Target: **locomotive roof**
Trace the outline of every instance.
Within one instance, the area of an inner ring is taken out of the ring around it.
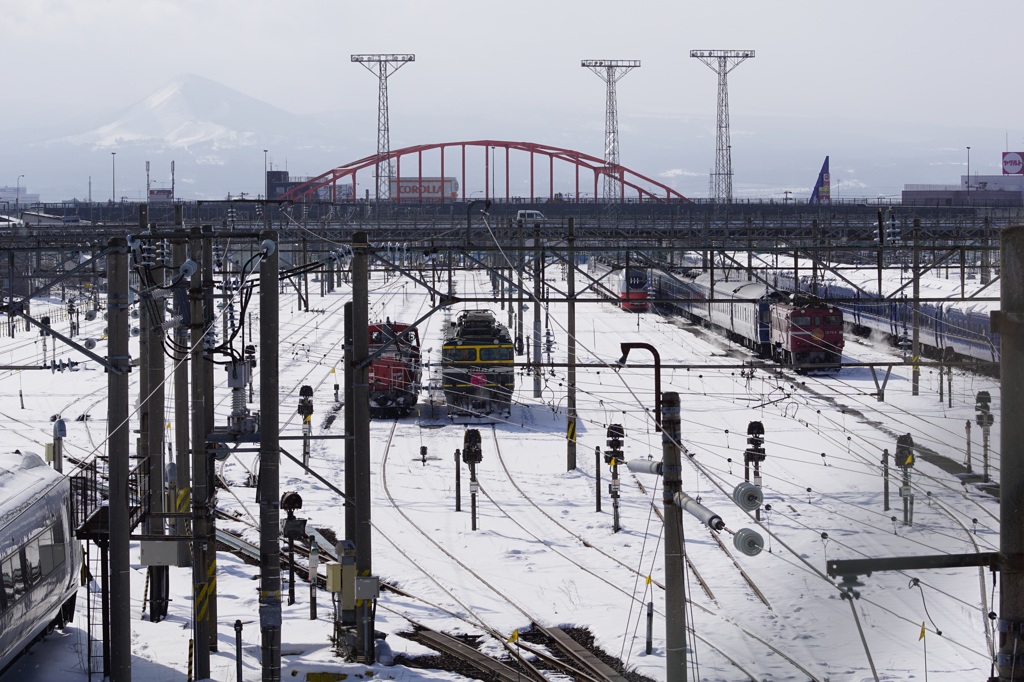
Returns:
[[[50,468],[36,453],[0,453],[0,526],[6,526],[12,518],[25,509],[29,503],[41,496],[50,488],[61,480],[62,475]]]
[[[373,322],[368,325],[369,331],[382,330],[388,328],[398,333],[404,332],[409,329],[416,329],[416,328],[407,323],[399,322]]]
[[[494,339],[509,343],[511,339],[507,328],[498,322],[492,311],[484,309],[482,310],[467,310],[460,313],[456,322],[453,322],[446,336],[446,341],[459,338]]]

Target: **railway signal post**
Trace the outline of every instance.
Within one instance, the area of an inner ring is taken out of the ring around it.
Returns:
[[[895,455],[895,464],[903,471],[902,485],[900,489],[900,496],[903,500],[903,526],[913,526],[913,518],[914,496],[912,491],[910,474],[915,462],[913,437],[909,434],[897,436]]]
[[[468,464],[470,472],[471,516],[471,530],[477,530],[477,504],[478,484],[475,471],[476,464],[482,462],[482,455],[481,438],[479,430],[473,429],[468,429],[464,436],[463,461]]]
[[[994,415],[991,414],[991,397],[989,391],[979,391],[976,397],[976,406],[977,412],[976,419],[977,423],[982,429],[983,482],[989,482],[989,457],[988,459],[990,428],[994,423]]]
[[[751,482],[750,465],[753,464],[753,484],[760,489],[762,485],[762,479],[759,466],[766,458],[764,447],[764,428],[762,422],[752,421],[748,425],[748,435],[747,442],[749,446],[744,452],[745,478],[747,482]],[[760,505],[755,511],[755,519],[760,522]]]
[[[973,473],[973,469],[971,445],[971,421],[967,419],[965,423],[966,439],[966,449],[965,462],[968,475]]]
[[[303,438],[302,445],[302,452],[303,466],[308,469],[309,467],[311,424],[311,417],[313,413],[313,405],[312,400],[313,390],[310,385],[303,385],[300,389],[300,398],[298,408],[298,414],[303,418],[302,429],[302,434]]]
[[[294,544],[295,540],[306,536],[305,527],[307,519],[301,519],[294,516],[295,511],[302,508],[302,498],[297,492],[285,492],[281,498],[281,509],[285,510],[287,517],[284,524],[283,534],[288,541],[289,561],[289,584],[288,605],[293,605],[295,601],[295,575]]]
[[[611,466],[612,479],[609,485],[609,493],[613,503],[613,532],[619,532],[620,528],[619,517],[619,494],[620,484],[618,476],[618,463],[623,460],[623,451],[624,427],[620,424],[612,424],[607,427],[606,438],[606,444],[608,448],[604,455],[604,462]]]
[[[455,512],[461,511],[461,468],[460,466],[461,452],[458,448],[454,450],[455,470]]]

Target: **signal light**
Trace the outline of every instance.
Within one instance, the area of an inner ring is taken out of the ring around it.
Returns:
[[[914,467],[914,442],[911,434],[905,434],[897,437],[895,456],[895,463],[897,467],[905,469]]]

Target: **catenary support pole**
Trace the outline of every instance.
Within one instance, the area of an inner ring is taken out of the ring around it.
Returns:
[[[540,224],[536,223],[534,227],[534,265],[533,338],[533,398],[542,398],[541,340],[541,309],[542,287],[544,275],[544,266],[541,247],[540,230]]]
[[[259,265],[260,271],[260,468],[258,498],[260,506],[260,618],[262,653],[262,682],[278,682],[281,678],[281,624],[282,618],[280,560],[280,511],[279,356],[279,296],[278,277],[279,263],[278,236],[276,232],[265,229],[260,235],[263,258]]]
[[[184,323],[179,323],[174,330],[176,342],[173,347],[174,368],[173,372],[175,447],[175,477],[176,481],[175,512],[186,513],[191,507],[191,470],[189,438],[189,393],[187,352],[189,329]],[[186,241],[182,239],[172,241],[172,265],[179,267],[186,261]],[[178,541],[177,567],[188,567],[191,563],[191,553],[188,543]],[[175,316],[180,320],[184,320],[188,311],[187,302],[175,296]],[[175,535],[183,538],[186,534],[187,523],[185,517],[177,517],[175,521]],[[188,285],[183,281],[180,285],[184,289]],[[176,217],[181,214],[176,209]]]
[[[150,534],[164,535],[165,492],[164,479],[164,456],[165,370],[164,337],[163,325],[165,316],[165,300],[148,293],[140,297],[140,354],[146,377],[145,389],[141,390],[142,383],[140,375],[140,398],[144,407],[140,414],[140,456],[145,452],[148,463],[149,497],[150,512],[147,529]],[[169,566],[148,566],[150,578],[150,620],[157,623],[166,616],[169,586]],[[147,285],[163,285],[163,270],[148,266]],[[144,340],[147,352],[141,351]]]
[[[577,432],[576,379],[576,326],[575,293],[576,260],[575,255],[575,232],[574,217],[569,217],[568,221],[567,252],[568,263],[567,272],[567,301],[568,309],[567,332],[568,361],[567,378],[567,458],[566,471],[577,469]],[[598,491],[598,511],[600,511],[600,504]]]
[[[107,314],[109,332],[108,343],[108,362],[113,369],[108,372],[108,441],[110,498],[109,502],[110,608],[110,665],[107,671],[111,682],[129,682],[131,678],[131,607],[129,539],[130,531],[128,487],[130,448],[129,399],[129,300],[128,251],[126,239],[118,237],[110,239],[109,246],[113,251],[107,258],[108,293]]]
[[[210,676],[210,632],[208,616],[208,553],[214,550],[209,545],[210,496],[206,455],[205,395],[203,377],[204,351],[204,303],[202,273],[197,271],[192,277],[189,288],[190,319],[191,387],[191,449],[193,480],[192,492],[193,550],[192,556],[193,610],[195,641],[194,661],[197,680]],[[202,264],[202,253],[205,246],[199,228],[192,228],[189,245],[192,258],[197,264]]]
[[[346,438],[344,444],[344,473],[345,493],[348,500],[352,501],[356,500],[355,473],[355,453],[353,435],[354,431],[353,392],[355,365],[353,353],[353,305],[350,301],[344,304],[344,314],[343,327],[345,352],[343,377],[344,389],[344,412],[345,434]],[[355,527],[356,517],[352,506],[346,504],[344,521],[345,539],[354,540],[356,534]]]
[[[210,632],[208,588],[208,553],[213,551],[209,545],[210,490],[206,454],[206,374],[203,370],[203,338],[205,334],[203,304],[203,271],[196,271],[188,286],[189,328],[191,334],[189,343],[191,378],[191,469],[193,473],[193,558],[193,615],[196,638],[196,678],[201,680],[210,676]],[[204,246],[201,229],[194,226],[188,244],[191,256],[198,266],[202,264]]]
[[[912,275],[913,279],[912,326],[912,355],[913,359],[912,370],[912,396],[919,396],[920,378],[920,355],[921,351],[920,340],[920,251],[919,247],[920,225],[920,218],[914,218],[913,223]]]
[[[681,491],[680,418],[680,396],[674,392],[666,392],[662,399],[663,479],[663,498],[665,517],[666,650],[666,682],[687,682],[686,635],[686,600],[684,574],[682,510],[675,504],[674,496]]]
[[[369,356],[368,321],[368,269],[369,247],[366,232],[356,232],[352,239],[353,358],[354,366],[350,368],[353,380],[353,435],[355,462],[355,534],[353,538],[356,548],[356,578],[372,576],[372,530],[371,526],[369,404],[368,379],[369,365],[365,362]],[[372,600],[362,599],[356,603],[356,645],[359,658],[365,663],[374,662],[374,621]]]
[[[1020,656],[1024,648],[1024,574],[1024,524],[1021,519],[1024,508],[1024,422],[1014,417],[1024,412],[1024,363],[1024,328],[1021,321],[1024,317],[1024,226],[1018,225],[1005,228],[1001,234],[1001,310],[997,319],[1001,342],[1001,356],[1000,373],[1003,390],[1001,396],[1001,413],[1015,418],[1003,418],[1001,430],[1000,533],[1000,552],[1004,561],[1001,576],[998,629],[1000,633],[997,660],[1000,680],[1024,680],[1024,659]]]
[[[210,652],[217,652],[219,640],[217,630],[218,622],[216,568],[216,535],[214,459],[204,444],[204,462],[206,467],[207,505],[205,518],[207,543],[206,566],[207,602],[206,616]],[[208,342],[207,348],[215,344],[215,306],[214,297],[216,290],[213,271],[213,253],[212,226],[206,225],[202,227],[203,243],[201,264],[203,307],[203,321],[204,341]],[[197,371],[192,378],[195,383],[201,375],[203,398],[202,402],[204,434],[209,435],[213,431],[215,422],[214,375],[215,364],[209,360],[211,355],[204,349],[201,374]]]

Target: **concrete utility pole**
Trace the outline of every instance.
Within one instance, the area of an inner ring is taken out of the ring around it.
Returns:
[[[581,60],[581,66],[592,71],[606,83],[606,105],[604,159],[605,161],[603,191],[603,197],[607,202],[624,200],[619,161],[619,152],[616,83],[633,69],[641,66],[640,60]]]
[[[262,682],[278,682],[281,678],[281,633],[280,504],[279,363],[278,348],[279,320],[279,296],[278,279],[279,263],[278,234],[266,229],[260,235],[263,257],[260,266],[260,470],[258,496],[260,507],[260,619],[262,654]]]
[[[174,378],[175,467],[176,487],[175,512],[186,513],[191,506],[191,469],[189,455],[189,393],[187,351],[189,330],[184,323],[179,323],[174,330],[176,342],[173,347],[174,369]],[[172,240],[172,263],[179,266],[187,259],[185,239]],[[177,567],[188,567],[191,562],[191,552],[187,543],[178,541]],[[175,297],[175,316],[182,320],[186,319],[187,310],[180,298]],[[175,536],[184,537],[186,533],[186,522],[184,517],[177,517],[175,521]],[[178,219],[181,215],[180,205],[176,207],[176,226],[182,227]],[[185,288],[188,284],[183,281],[178,286]]]
[[[190,307],[191,395],[192,418],[191,449],[193,478],[192,495],[193,545],[192,566],[193,574],[194,658],[196,679],[203,679],[210,676],[210,642],[208,554],[216,549],[209,545],[209,517],[212,513],[207,461],[207,436],[209,429],[205,423],[204,363],[204,301],[202,272],[196,272],[190,281],[189,294]],[[202,262],[204,242],[200,228],[192,228],[189,244],[192,260],[198,264]]]
[[[163,298],[154,297],[152,287],[163,284],[163,269],[157,269],[155,244],[150,243],[151,248],[140,252],[140,280],[143,284],[140,296],[140,360],[144,369],[140,376],[140,457],[148,460],[148,484],[149,512],[145,528],[147,533],[153,535],[164,535],[165,492],[164,479],[164,430],[165,392],[164,387],[165,373],[164,332],[163,328],[165,304]],[[167,614],[169,583],[169,568],[162,557],[156,565],[147,565],[150,589],[149,602],[150,622],[160,622]],[[140,228],[145,229],[148,225],[148,205],[142,204],[140,208]]]
[[[200,382],[204,398],[201,407],[204,413],[202,420],[204,438],[213,433],[215,425],[214,374],[215,364],[211,362],[212,354],[208,350],[214,346],[216,341],[214,320],[216,283],[213,274],[213,253],[212,226],[202,226],[203,246],[201,262],[202,292],[203,349],[200,369],[193,375],[193,382]],[[203,450],[207,491],[206,498],[206,532],[208,552],[206,558],[206,573],[208,606],[206,612],[209,637],[209,648],[212,653],[218,651],[217,619],[218,609],[216,571],[216,518],[215,514],[216,498],[215,474],[213,452],[204,443]]]
[[[109,505],[109,520],[110,588],[109,595],[110,667],[108,671],[111,682],[131,682],[131,600],[130,579],[131,563],[129,554],[130,530],[128,483],[130,449],[129,396],[129,305],[128,250],[126,238],[117,237],[108,241],[112,252],[107,258],[108,293],[107,316],[109,331],[107,360],[111,367],[108,376],[108,439],[110,496]]]
[[[686,646],[686,614],[682,519],[680,510],[674,503],[675,495],[681,491],[681,456],[680,451],[681,431],[679,394],[667,391],[662,397],[663,467],[663,501],[665,509],[665,541],[666,627],[666,660],[667,682],[687,682]]]
[[[368,324],[368,242],[366,232],[356,232],[352,240],[353,352],[354,366],[350,368],[353,385],[353,434],[355,465],[355,532],[357,587],[356,620],[356,644],[358,655],[363,662],[374,662],[374,629],[373,600],[359,597],[359,579],[372,576],[370,477],[369,395],[368,391],[369,353]]]
[[[360,63],[372,73],[376,74],[379,80],[378,119],[377,179],[377,193],[376,197],[378,201],[388,199],[390,194],[390,180],[392,176],[390,157],[388,99],[387,88],[387,81],[390,75],[409,62],[415,61],[415,54],[355,54],[350,56],[352,62]]]
[[[747,59],[756,57],[754,50],[692,50],[689,56],[703,62],[718,74],[716,154],[715,170],[712,176],[712,199],[718,203],[731,203],[733,199],[730,133],[727,74]]]

